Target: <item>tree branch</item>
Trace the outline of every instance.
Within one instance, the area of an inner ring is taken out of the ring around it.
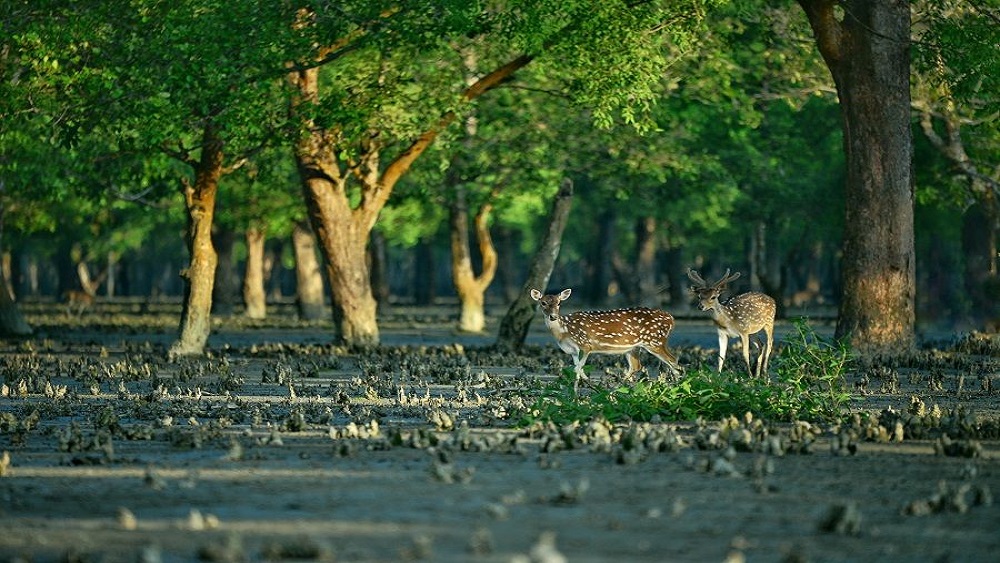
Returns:
[[[423,133],[406,149],[395,158],[387,167],[382,177],[381,188],[370,201],[363,203],[377,209],[382,204],[394,185],[409,168],[412,164],[431,144],[443,129],[452,123],[456,117],[455,111],[448,111],[437,122]],[[517,71],[531,62],[534,57],[529,55],[521,55],[477,80],[464,91],[461,97],[462,101],[468,102],[480,96],[486,92],[498,86]]]
[[[980,172],[975,163],[967,156],[961,136],[961,127],[957,120],[944,116],[938,116],[944,126],[947,138],[942,137],[935,129],[933,122],[934,117],[929,109],[925,108],[920,112],[920,126],[924,135],[939,152],[947,158],[958,172],[971,181],[973,193],[980,193],[987,189],[991,190],[1000,197],[1000,180]]]
[[[839,63],[842,58],[843,27],[836,17],[834,8],[838,5],[837,0],[797,0],[805,12],[812,28],[821,54],[831,69]]]

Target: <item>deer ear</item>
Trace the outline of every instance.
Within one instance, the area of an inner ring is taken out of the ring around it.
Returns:
[[[572,291],[569,287],[560,293],[559,296],[560,301],[568,299],[570,296]]]
[[[532,288],[529,290],[529,294],[533,300],[537,301],[542,298],[542,293],[536,289]]]

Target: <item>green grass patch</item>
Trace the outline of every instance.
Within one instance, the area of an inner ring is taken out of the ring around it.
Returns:
[[[573,396],[573,369],[568,369],[555,381],[543,387],[539,396],[521,415],[520,423],[550,422],[561,424],[603,417],[611,422],[650,421],[655,417],[667,421],[684,421],[698,418],[717,419],[749,412],[760,418],[779,421],[801,420],[810,421],[833,421],[843,417],[850,399],[843,375],[850,366],[851,356],[847,347],[818,337],[805,321],[795,321],[796,332],[783,342],[779,352],[772,357],[770,378],[751,378],[744,371],[744,367],[719,373],[705,365],[693,366],[678,382],[641,381],[633,385],[604,389],[599,388],[580,396]]]

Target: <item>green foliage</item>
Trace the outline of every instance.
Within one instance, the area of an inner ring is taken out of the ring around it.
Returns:
[[[215,220],[219,224],[241,232],[249,227],[263,228],[270,239],[290,235],[296,221],[305,220],[306,210],[302,200],[299,179],[288,149],[284,147],[264,149],[248,160],[246,165],[222,178],[219,187],[219,198],[227,204],[217,209]]]
[[[785,339],[779,353],[773,358],[772,367],[778,381],[789,383],[811,395],[823,396],[824,392],[838,409],[849,399],[844,390],[844,374],[850,369],[852,362],[852,354],[846,343],[825,339],[816,334],[803,317],[792,320],[795,333]],[[826,414],[835,415],[837,410],[832,410]]]
[[[844,385],[844,375],[852,358],[845,346],[825,341],[817,336],[804,321],[796,321],[796,333],[785,341],[778,354],[772,359],[773,373],[769,380],[748,377],[741,370],[718,373],[704,364],[693,368],[677,382],[641,381],[632,386],[593,390],[592,394],[573,396],[573,372],[570,368],[556,381],[543,387],[540,395],[521,417],[523,425],[541,421],[562,424],[602,417],[612,422],[647,421],[657,416],[662,420],[689,421],[700,417],[712,420],[751,412],[757,418],[780,421],[800,420],[813,421],[837,420],[843,417],[850,397]]]
[[[573,101],[587,108],[598,125],[608,127],[618,121],[643,129],[652,129],[647,113],[660,96],[658,85],[670,63],[693,44],[703,28],[705,14],[717,5],[716,1],[688,0],[677,2],[645,2],[639,3],[595,2],[587,0],[522,1],[495,16],[497,37],[505,37],[515,51],[541,56],[538,62],[552,75],[560,76],[567,87],[565,91]]]
[[[384,208],[380,215],[378,228],[383,232],[390,243],[403,248],[412,248],[423,240],[432,238],[434,234],[447,219],[447,208],[441,205],[434,205],[432,201],[415,197],[397,198],[397,202]]]
[[[914,57],[915,67],[925,73],[936,83],[945,86],[958,100],[983,109],[986,114],[1000,110],[1000,35],[1000,2],[993,0],[966,2],[958,0],[924,0],[916,3]]]

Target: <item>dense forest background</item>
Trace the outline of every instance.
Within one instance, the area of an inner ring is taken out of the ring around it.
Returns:
[[[482,307],[500,311],[521,295],[531,263],[551,223],[552,202],[568,179],[574,197],[548,289],[574,288],[574,306],[654,305],[677,311],[689,308],[685,271],[693,266],[714,279],[727,269],[743,272],[742,284],[777,297],[780,315],[808,308],[835,316],[841,294],[845,169],[843,127],[836,86],[816,44],[805,9],[793,2],[672,2],[645,11],[608,2],[511,2],[485,7],[472,2],[308,2],[293,10],[283,2],[139,1],[127,2],[8,2],[0,15],[0,209],[4,276],[15,300],[64,299],[73,291],[99,298],[186,299],[182,333],[197,309],[187,307],[206,271],[213,314],[267,316],[266,303],[296,300],[303,318],[350,316],[356,284],[367,285],[379,308],[401,303],[456,302],[456,321],[463,330],[482,331]],[[998,6],[921,0],[910,4],[913,61],[910,80],[917,319],[956,328],[980,327],[997,317],[997,194],[1000,183],[1000,128],[997,117]],[[209,235],[216,263],[199,261],[199,247]],[[336,188],[344,204],[320,191],[322,181]],[[343,267],[359,255],[365,275]],[[363,322],[344,334],[365,339]],[[839,19],[851,19],[844,7],[829,3]]]

